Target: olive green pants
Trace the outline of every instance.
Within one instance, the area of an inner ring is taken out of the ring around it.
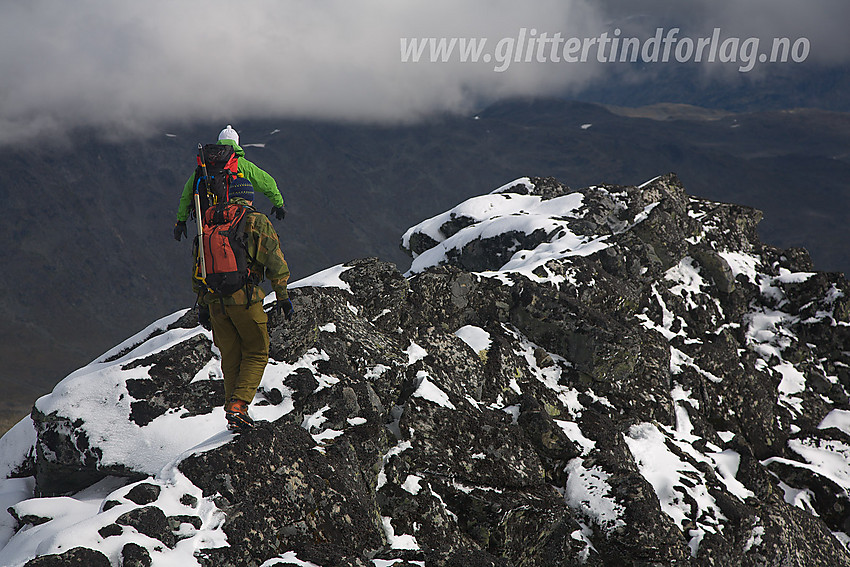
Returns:
[[[269,346],[269,338],[267,326],[268,319],[261,302],[256,302],[246,309],[245,305],[222,305],[218,303],[210,304],[210,311],[214,342],[221,353],[221,365],[224,377],[225,395],[224,404],[234,398],[251,403],[262,378],[264,370],[268,362]]]

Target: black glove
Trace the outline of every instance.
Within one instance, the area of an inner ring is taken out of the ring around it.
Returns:
[[[270,213],[276,216],[277,220],[284,220],[285,216],[285,211],[284,207],[281,207],[273,206]]]
[[[174,232],[173,232],[175,240],[180,241],[182,237],[188,238],[187,231],[186,221],[177,221],[174,228]]]
[[[291,320],[293,309],[292,301],[288,298],[277,300],[276,301],[268,312],[269,319],[274,325],[280,322],[282,315],[287,321]]]
[[[210,316],[210,311],[208,306],[202,306],[198,305],[198,321],[201,326],[208,331],[212,331]]]

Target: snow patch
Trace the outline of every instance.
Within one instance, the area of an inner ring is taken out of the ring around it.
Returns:
[[[655,424],[644,423],[632,426],[624,437],[642,475],[653,486],[663,512],[670,516],[688,538],[692,556],[696,557],[700,543],[707,533],[722,533],[723,523],[728,521],[711,495],[705,474],[694,465],[691,460],[706,462],[715,466],[718,465],[698,452],[686,442],[675,439],[670,432],[665,434]],[[731,473],[729,461],[719,458],[727,473]],[[667,443],[677,448],[675,453]]]
[[[425,358],[428,354],[426,350],[417,344],[412,340],[409,346],[405,352],[408,356],[408,365],[412,365],[421,360]]]
[[[549,199],[538,196],[502,192],[509,190],[514,183],[498,189],[488,195],[471,198],[452,209],[408,229],[402,239],[402,245],[409,249],[412,234],[419,233],[430,237],[437,245],[415,256],[407,275],[419,273],[432,266],[447,262],[449,255],[457,253],[473,241],[497,237],[502,234],[519,233],[529,235],[541,230],[548,238],[531,249],[513,250],[513,256],[496,271],[481,272],[484,277],[499,277],[511,273],[521,274],[534,281],[564,282],[564,276],[551,274],[544,265],[548,262],[574,256],[586,256],[608,247],[608,236],[579,236],[569,229],[569,219],[578,217],[585,196],[577,192]],[[470,224],[448,237],[440,229],[455,218],[470,219]]]
[[[850,435],[850,411],[847,410],[833,409],[821,422],[818,426],[819,429],[826,429],[832,427],[834,427],[844,432],[845,434]]]
[[[386,537],[391,549],[410,550],[416,550],[420,549],[418,543],[413,535],[397,535],[392,525],[392,518],[383,515],[382,519],[382,523]]]
[[[340,275],[352,268],[341,265],[337,265],[318,272],[307,277],[288,284],[289,289],[304,287],[333,287],[342,289],[349,292],[352,291],[349,284],[341,279]]]
[[[14,506],[19,515],[31,514],[49,519],[44,523],[23,529],[16,533],[0,551],[0,565],[18,566],[37,556],[61,553],[71,548],[80,546],[100,550],[116,565],[126,543],[135,543],[149,550],[153,565],[165,567],[200,567],[195,555],[198,550],[226,546],[228,541],[222,529],[224,515],[215,505],[211,498],[205,498],[200,491],[174,467],[157,476],[140,481],[157,485],[161,490],[155,505],[168,516],[184,515],[198,517],[202,523],[199,529],[187,523],[180,527],[183,538],[171,549],[133,529],[125,529],[121,535],[104,538],[97,531],[113,523],[124,513],[142,507],[125,498],[127,493],[138,483],[127,485],[127,479],[108,477],[91,487],[71,496],[25,500]],[[183,504],[185,494],[194,497],[197,503],[193,505]],[[106,501],[116,501],[120,504],[104,511]]]
[[[600,528],[609,533],[626,525],[623,519],[624,507],[611,496],[611,488],[608,482],[610,475],[600,468],[594,466],[586,467],[583,458],[575,458],[569,461],[565,470],[568,475],[565,491],[565,500],[570,507],[580,510],[584,515],[592,519]]]
[[[421,380],[417,388],[412,395],[432,402],[443,407],[454,410],[456,408],[450,400],[448,395],[430,380],[428,374],[424,371],[419,371],[416,378]]]
[[[477,353],[486,352],[490,347],[492,341],[489,333],[482,328],[472,325],[467,325],[457,330],[454,334],[466,343]]]
[[[276,558],[271,559],[263,563],[260,567],[274,567],[282,565],[294,565],[300,567],[323,567],[314,563],[298,559],[297,554],[293,551],[289,551]]]

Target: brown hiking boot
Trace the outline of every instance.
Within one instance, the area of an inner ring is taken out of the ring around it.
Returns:
[[[228,423],[228,429],[237,432],[252,428],[254,424],[253,420],[248,413],[248,403],[242,400],[237,399],[233,399],[225,405],[225,413]]]

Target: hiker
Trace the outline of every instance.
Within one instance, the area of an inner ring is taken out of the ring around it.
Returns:
[[[244,150],[238,145],[239,139],[238,133],[229,125],[219,133],[218,144],[224,144],[231,145],[234,149],[238,158],[238,173],[249,180],[251,184],[267,196],[273,205],[270,214],[274,215],[279,220],[283,220],[285,216],[285,207],[283,198],[273,177],[244,157]],[[178,241],[188,236],[186,222],[193,208],[193,195],[196,178],[196,172],[193,173],[184,185],[177,213],[177,221],[174,228],[174,238]]]
[[[244,238],[247,270],[247,284],[230,294],[223,296],[210,291],[208,283],[201,282],[196,271],[193,283],[198,297],[199,323],[213,334],[213,341],[220,351],[225,391],[225,412],[229,429],[239,432],[254,425],[247,408],[253,399],[268,361],[269,347],[268,320],[290,319],[294,309],[286,291],[290,273],[282,252],[278,236],[268,217],[252,208],[254,196],[253,187],[247,178],[238,177],[230,183],[228,204],[240,205],[229,209],[242,213],[244,206]],[[266,277],[270,282],[277,299],[268,313],[263,310],[264,293],[258,284]],[[205,264],[211,270],[206,272],[209,279],[216,260],[216,252],[204,246]],[[205,216],[205,228],[214,215],[223,207],[210,207]],[[204,242],[214,232],[204,228]]]

